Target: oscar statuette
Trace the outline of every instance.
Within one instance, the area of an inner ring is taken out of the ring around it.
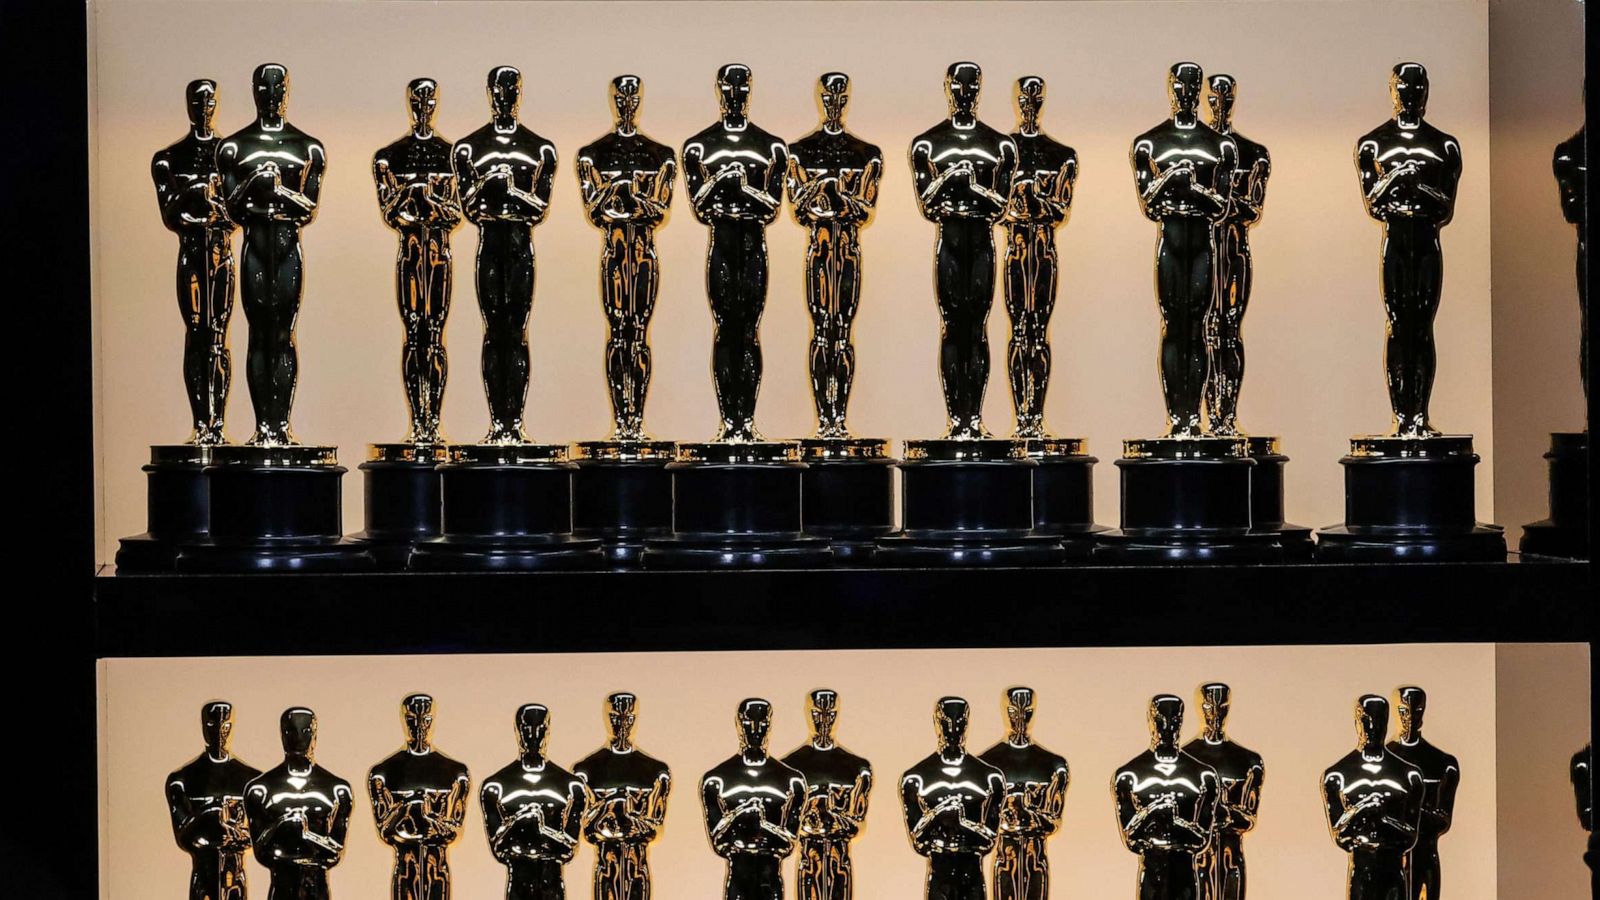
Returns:
[[[813,326],[809,355],[810,380],[818,424],[814,435],[799,442],[807,467],[802,477],[805,531],[830,540],[836,562],[863,561],[872,557],[875,539],[892,531],[894,463],[886,439],[854,436],[846,424],[847,408],[856,372],[852,328],[860,300],[862,279],[861,229],[871,221],[884,166],[881,149],[846,130],[843,117],[849,100],[850,78],[843,72],[828,72],[818,79],[818,95],[823,117],[818,129],[791,143],[787,182],[794,218],[809,231],[805,263],[805,295]]]
[[[614,119],[614,129],[579,150],[576,171],[587,218],[602,233],[599,290],[608,331],[603,364],[614,421],[609,438],[575,444],[574,525],[577,534],[601,539],[608,562],[621,567],[640,564],[645,540],[670,534],[672,523],[672,481],[666,468],[675,454],[676,444],[652,439],[644,427],[644,409],[653,366],[648,334],[661,275],[654,234],[668,217],[677,170],[675,151],[638,131],[637,119],[643,91],[640,77],[626,74],[612,80],[609,93]]]
[[[1234,140],[1201,120],[1198,111],[1204,88],[1202,68],[1193,62],[1173,64],[1167,77],[1170,117],[1134,140],[1130,155],[1141,210],[1158,228],[1154,282],[1162,323],[1158,368],[1169,428],[1159,437],[1126,440],[1118,465],[1122,498],[1120,528],[1100,536],[1095,558],[1118,563],[1264,562],[1282,557],[1274,533],[1252,533],[1251,475],[1256,462],[1248,456],[1248,441],[1230,426],[1217,430],[1205,407],[1213,357],[1207,342],[1207,327],[1216,327],[1218,247],[1215,234],[1229,213],[1240,151]]]
[[[219,137],[212,126],[217,102],[215,81],[201,79],[190,82],[184,94],[190,126],[189,134],[155,155],[150,166],[164,225],[178,236],[177,299],[186,326],[182,370],[192,421],[191,437],[182,444],[151,445],[149,463],[142,468],[147,476],[147,531],[121,539],[115,561],[120,573],[173,571],[180,546],[203,538],[208,530],[208,491],[203,472],[215,447],[225,443],[223,421],[232,371],[226,332],[233,305],[235,265],[231,239],[237,226],[229,220],[218,187],[216,153]]]
[[[447,370],[444,329],[454,282],[450,238],[462,217],[451,157],[451,143],[434,132],[433,122],[438,100],[437,82],[429,77],[411,80],[405,92],[412,126],[406,135],[374,154],[372,171],[382,218],[398,235],[399,247],[395,267],[395,289],[404,332],[401,367],[410,421],[407,437],[400,442],[371,444],[363,464],[365,529],[350,538],[366,546],[382,569],[404,570],[416,542],[437,536],[441,526],[441,490],[437,464],[448,458],[440,423]]]
[[[290,415],[299,375],[294,327],[304,293],[301,233],[316,217],[327,160],[323,144],[286,120],[290,76],[283,65],[268,62],[255,68],[252,79],[256,116],[249,125],[219,142],[216,147],[217,193],[228,219],[242,228],[241,305],[249,326],[246,377],[255,418],[254,435],[244,444],[215,445],[205,472],[208,494],[209,535],[181,548],[177,564],[181,571],[214,572],[344,571],[371,568],[374,560],[361,545],[343,539],[341,481],[346,470],[338,464],[335,446],[300,444],[290,429]]]
[[[755,412],[763,366],[758,329],[767,298],[768,264],[766,230],[781,210],[790,153],[784,141],[755,125],[748,115],[753,73],[744,64],[725,64],[716,73],[721,118],[685,142],[681,160],[695,218],[709,228],[705,286],[714,324],[712,370],[721,424],[714,441],[679,443],[675,462],[670,464],[673,495],[673,535],[648,541],[643,559],[650,568],[807,567],[826,563],[832,558],[828,541],[802,534],[802,473],[806,470],[798,440],[767,440],[755,426]]]
[[[996,260],[994,230],[1006,214],[1018,167],[1018,147],[1010,136],[986,125],[976,115],[983,74],[975,62],[950,64],[944,78],[948,117],[912,140],[909,156],[920,212],[937,227],[933,288],[942,322],[939,367],[948,425],[944,437],[907,441],[902,464],[902,532],[879,540],[879,554],[887,562],[905,565],[1023,565],[1059,562],[1064,552],[1058,538],[1034,534],[1033,473],[1037,467],[1023,438],[994,438],[982,422],[982,402],[990,374],[986,323],[994,298]]]
[[[1039,125],[1046,92],[1043,78],[1024,75],[1015,85],[1019,129],[1010,135],[1018,150],[1018,165],[1005,214],[1004,299],[1012,330],[1008,348],[1008,371],[1016,423],[1013,436],[1026,442],[1028,456],[1039,465],[1033,471],[1033,530],[1058,537],[1069,558],[1081,559],[1089,557],[1096,533],[1106,530],[1094,522],[1093,467],[1098,460],[1087,453],[1084,439],[1053,436],[1045,424],[1045,402],[1052,366],[1049,325],[1056,300],[1059,275],[1056,234],[1069,217],[1078,173],[1077,151],[1051,138]]]
[[[511,66],[497,66],[488,73],[487,84],[492,120],[455,144],[450,153],[463,215],[479,229],[475,289],[484,324],[481,367],[490,418],[489,432],[478,443],[450,445],[448,461],[439,465],[442,508],[440,537],[418,543],[410,558],[412,568],[428,571],[534,570],[585,568],[600,564],[599,540],[573,535],[572,497],[574,469],[566,444],[532,443],[522,428],[530,374],[527,327],[534,300],[535,266],[533,231],[547,217],[557,160],[555,145],[522,125],[518,118],[523,86],[521,73]]]
[[[1476,522],[1474,469],[1479,461],[1470,435],[1441,433],[1430,422],[1429,405],[1437,362],[1432,322],[1440,304],[1443,268],[1440,231],[1453,217],[1463,155],[1457,139],[1425,121],[1430,80],[1421,63],[1396,64],[1389,81],[1395,116],[1357,141],[1355,161],[1367,213],[1383,225],[1381,291],[1388,322],[1384,361],[1394,427],[1389,434],[1352,437],[1349,454],[1341,460],[1345,475],[1345,522],[1318,530],[1317,558],[1333,561],[1491,561],[1504,559],[1506,548],[1502,527]]]

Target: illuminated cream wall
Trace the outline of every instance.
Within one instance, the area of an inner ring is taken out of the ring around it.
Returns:
[[[1574,753],[1589,741],[1590,699],[1584,685],[1589,681],[1591,660],[1585,644],[1551,645],[1510,644],[1496,646],[1497,824],[1499,839],[1497,873],[1501,897],[1575,898],[1589,896],[1590,871],[1580,862],[1588,835],[1579,828],[1569,767]]]
[[[1064,826],[1050,846],[1055,897],[1123,897],[1133,893],[1137,859],[1121,845],[1109,787],[1114,770],[1149,745],[1144,709],[1153,693],[1177,692],[1190,702],[1185,741],[1199,723],[1192,693],[1203,680],[1227,680],[1235,689],[1229,732],[1265,758],[1267,773],[1259,825],[1246,841],[1252,896],[1341,899],[1347,858],[1329,839],[1319,794],[1320,773],[1354,746],[1353,701],[1358,695],[1418,682],[1429,690],[1428,738],[1458,755],[1464,772],[1453,830],[1441,843],[1446,883],[1456,900],[1496,897],[1497,833],[1547,847],[1549,866],[1581,872],[1582,833],[1566,806],[1496,824],[1497,761],[1496,647],[1489,645],[1359,647],[807,652],[108,660],[101,667],[103,876],[108,900],[171,897],[184,890],[188,861],[173,843],[161,789],[167,773],[202,751],[197,710],[209,698],[227,698],[237,706],[234,751],[260,769],[281,761],[275,723],[284,707],[304,703],[319,713],[318,762],[356,785],[358,798],[344,862],[333,872],[334,896],[355,900],[386,896],[390,854],[377,838],[362,782],[369,767],[403,745],[398,701],[407,691],[426,690],[437,699],[435,743],[470,767],[475,787],[466,831],[451,853],[457,896],[492,897],[503,891],[504,871],[488,853],[476,792],[482,778],[516,758],[512,713],[523,702],[544,702],[553,712],[549,753],[567,767],[605,742],[601,700],[609,690],[632,689],[640,694],[639,745],[671,766],[675,780],[663,835],[652,851],[656,895],[664,900],[698,900],[718,896],[724,866],[707,845],[697,791],[700,775],[737,750],[734,707],[745,696],[764,696],[776,704],[771,747],[781,755],[806,740],[804,695],[822,685],[841,692],[840,740],[875,765],[876,783],[864,832],[856,844],[857,897],[918,897],[925,868],[908,844],[895,790],[900,773],[934,749],[933,704],[943,694],[963,695],[973,704],[970,749],[980,751],[1003,737],[1002,690],[1016,683],[1038,690],[1035,739],[1067,757],[1071,771]],[[1557,709],[1586,710],[1585,652],[1574,649],[1581,662],[1542,682]],[[594,856],[587,846],[566,870],[569,897],[586,897]],[[250,863],[253,894],[266,889],[265,872]],[[1535,896],[1515,889],[1497,896]]]
[[[1548,449],[1550,432],[1584,430],[1584,399],[1578,372],[1580,318],[1575,281],[1575,228],[1563,220],[1551,164],[1555,145],[1570,138],[1583,119],[1584,4],[1575,0],[1493,0],[1490,5],[1490,68],[1494,170],[1491,176],[1493,235],[1494,420],[1497,454],[1494,461],[1495,509],[1513,541],[1521,525],[1547,517],[1547,467],[1541,455]]]
[[[183,85],[196,76],[219,80],[219,128],[233,131],[250,119],[249,73],[258,62],[282,61],[292,74],[289,118],[324,141],[331,159],[318,220],[305,232],[306,294],[299,325],[301,377],[293,424],[303,440],[338,444],[347,464],[361,461],[367,442],[399,439],[406,415],[399,380],[400,327],[392,288],[394,237],[379,220],[369,173],[370,154],[405,131],[404,84],[422,74],[441,81],[440,133],[455,138],[487,121],[484,75],[496,63],[520,66],[526,81],[523,121],[556,142],[562,158],[550,219],[537,233],[538,291],[531,322],[533,373],[527,416],[535,438],[566,441],[603,436],[609,420],[601,363],[604,326],[597,299],[598,236],[582,215],[571,165],[575,149],[608,129],[607,80],[624,71],[644,76],[643,129],[675,146],[717,117],[712,72],[721,62],[745,60],[755,68],[753,120],[790,138],[816,127],[815,77],[832,68],[854,76],[849,125],[888,152],[878,218],[864,238],[866,256],[851,423],[857,432],[901,439],[937,434],[944,418],[935,363],[939,324],[931,288],[932,227],[917,215],[904,154],[910,138],[945,115],[940,79],[949,61],[975,59],[988,76],[980,115],[996,127],[1013,128],[1012,82],[1025,73],[1047,78],[1046,129],[1079,150],[1083,170],[1074,215],[1059,237],[1063,268],[1053,330],[1055,369],[1047,414],[1058,433],[1086,436],[1100,458],[1098,518],[1115,523],[1120,440],[1158,432],[1163,416],[1155,365],[1159,322],[1150,275],[1156,228],[1138,212],[1126,155],[1131,138],[1166,116],[1165,75],[1170,63],[1188,58],[1239,77],[1238,127],[1274,153],[1267,214],[1253,235],[1256,268],[1241,419],[1252,431],[1282,434],[1290,456],[1288,511],[1292,520],[1319,526],[1342,518],[1341,456],[1349,436],[1387,428],[1378,275],[1379,229],[1362,211],[1351,159],[1355,139],[1390,115],[1386,78],[1396,61],[1422,60],[1434,78],[1430,119],[1461,138],[1467,158],[1456,219],[1445,233],[1446,291],[1437,326],[1441,362],[1433,409],[1442,428],[1477,434],[1480,513],[1492,514],[1490,365],[1487,12],[1483,2],[1302,2],[746,4],[230,3],[103,1],[93,3],[94,224],[103,556],[109,559],[118,536],[143,530],[146,445],[183,439],[188,425],[179,367],[182,331],[171,284],[176,240],[160,226],[148,172],[150,154],[184,134]],[[711,323],[702,285],[706,232],[683,207],[681,184],[677,212],[659,235],[664,272],[653,332],[655,372],[647,421],[658,436],[703,440],[714,432],[716,410],[709,370]],[[758,420],[769,435],[800,436],[813,424],[805,364],[810,323],[801,298],[803,231],[786,216],[770,229],[771,291],[763,330],[766,370]],[[453,362],[444,420],[452,438],[477,439],[487,422],[477,364],[481,326],[471,286],[475,231],[465,226],[456,237],[457,287],[448,334]],[[1004,371],[1006,319],[998,304],[990,321],[992,372],[986,410],[992,429],[1012,426]],[[251,420],[243,375],[244,317],[235,309],[230,435],[247,437]],[[346,530],[360,529],[360,477],[345,479]]]

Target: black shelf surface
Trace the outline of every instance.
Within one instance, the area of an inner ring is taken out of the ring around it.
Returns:
[[[1037,569],[831,569],[780,571],[180,576],[100,576],[96,578],[96,641],[100,657],[519,652],[560,652],[1096,646],[1183,646],[1443,642],[1588,642],[1595,626],[1589,563],[1515,561],[1497,563],[1166,567],[1080,567]]]

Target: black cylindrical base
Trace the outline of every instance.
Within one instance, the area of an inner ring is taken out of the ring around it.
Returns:
[[[359,466],[364,476],[364,530],[350,536],[351,541],[365,546],[374,558],[380,571],[404,571],[416,543],[436,537],[440,534],[442,517],[441,484],[435,463],[430,461],[370,460]]]
[[[895,460],[883,458],[856,460],[810,460],[802,476],[802,517],[806,533],[830,539],[837,543],[870,545],[872,541],[894,530],[893,496]]]
[[[122,538],[114,560],[119,573],[149,573],[174,571],[180,547],[204,538],[208,530],[208,493],[203,464],[191,462],[164,462],[145,465],[142,470],[147,474],[147,531],[141,534]]]
[[[1525,526],[1519,549],[1522,554],[1575,559],[1589,559],[1588,515],[1589,511],[1588,442],[1586,433],[1553,433],[1551,437],[1551,448],[1544,456],[1548,463],[1550,517]]]
[[[1126,458],[1117,460],[1121,485],[1121,528],[1098,536],[1094,556],[1097,561],[1132,564],[1191,563],[1251,563],[1275,561],[1284,557],[1275,535],[1252,532],[1251,479],[1255,461],[1241,456],[1221,456],[1213,458]]]
[[[1064,551],[1058,536],[1033,534],[1033,475],[1039,464],[1024,457],[1000,460],[910,459],[902,462],[902,532],[878,540],[878,562],[898,566],[942,566],[1049,565],[1064,561]]]
[[[1038,465],[1032,474],[1033,531],[1037,534],[1054,536],[1061,542],[1067,559],[1084,559],[1089,557],[1095,542],[1095,535],[1107,529],[1094,521],[1093,467],[1099,461],[1095,457],[1086,455],[1036,456]]]
[[[259,465],[234,463],[208,466],[205,470],[208,491],[209,533],[205,539],[183,546],[176,561],[179,571],[210,572],[352,571],[373,568],[373,558],[363,547],[343,539],[341,480],[346,468],[335,465]]]
[[[600,540],[606,560],[614,566],[633,567],[640,564],[646,540],[671,535],[673,502],[671,477],[666,459],[623,460],[587,459],[578,462],[574,476],[573,515],[574,534]]]
[[[681,461],[668,464],[673,494],[673,535],[647,541],[642,561],[647,568],[682,569],[719,568],[798,568],[830,564],[832,557],[828,541],[803,534],[802,481],[807,464],[783,461],[739,463]]]
[[[1449,456],[1390,457],[1349,455],[1343,458],[1346,484],[1346,519],[1343,524],[1318,530],[1317,559],[1339,562],[1402,561],[1501,561],[1507,553],[1502,528],[1476,522],[1473,470],[1479,458],[1472,453]]]
[[[599,540],[574,537],[572,491],[574,466],[564,462],[502,464],[458,462],[439,465],[442,504],[441,537],[418,543],[411,556],[411,568],[420,571],[523,571],[598,567],[602,563]]]
[[[1306,561],[1312,559],[1315,546],[1310,528],[1285,522],[1285,506],[1284,471],[1289,458],[1281,453],[1251,453],[1251,459],[1256,463],[1251,472],[1251,510],[1253,531],[1274,534],[1283,552],[1283,558],[1288,561]]]

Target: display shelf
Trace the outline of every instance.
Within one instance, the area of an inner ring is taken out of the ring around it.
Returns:
[[[96,641],[100,657],[513,652],[557,652],[1108,646],[1190,646],[1444,642],[1573,642],[1591,640],[1595,622],[1589,562],[1520,562],[1515,556],[1497,563],[970,569],[824,569],[781,571],[165,576],[101,576],[96,579]]]

